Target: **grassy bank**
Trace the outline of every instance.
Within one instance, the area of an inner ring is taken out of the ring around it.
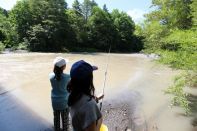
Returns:
[[[169,65],[172,68],[181,70],[182,73],[181,73],[174,78],[174,82],[173,85],[168,88],[169,89],[165,91],[165,93],[174,95],[173,96],[172,99],[172,105],[174,106],[178,106],[182,107],[185,111],[185,114],[194,116],[194,118],[193,125],[197,126],[197,116],[195,115],[197,112],[197,106],[194,104],[197,103],[197,96],[195,96],[192,94],[186,92],[185,89],[186,88],[197,88],[197,53],[191,52],[184,50],[173,51],[165,50],[157,50],[159,51],[154,51],[154,52],[160,56],[160,59],[156,60],[160,63]],[[153,51],[144,50],[146,51],[144,52],[153,52]]]

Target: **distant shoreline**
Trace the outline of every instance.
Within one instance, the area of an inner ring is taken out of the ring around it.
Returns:
[[[25,53],[23,54],[27,53],[36,54],[36,53],[43,54],[41,53],[46,54],[66,54],[64,53],[71,54],[109,54],[106,52],[33,52],[26,50],[13,50],[9,48],[6,49],[0,53],[1,54],[21,54]],[[114,53],[110,53],[110,55],[121,55],[119,54],[126,56],[138,57],[143,58],[158,59],[160,58],[160,56],[156,54],[152,53],[151,54],[139,53],[141,52],[137,53],[116,53],[112,52]]]

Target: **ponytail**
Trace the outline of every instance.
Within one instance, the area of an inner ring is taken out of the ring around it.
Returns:
[[[62,68],[57,66],[54,66],[54,70],[53,71],[55,74],[55,79],[59,81],[60,79],[61,81],[61,75],[63,72]]]

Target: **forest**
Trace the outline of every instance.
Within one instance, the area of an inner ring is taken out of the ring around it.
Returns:
[[[135,29],[135,24],[131,17],[124,12],[115,9],[110,13],[108,10],[106,5],[103,5],[103,9],[100,8],[94,0],[85,0],[82,4],[77,0],[73,1],[72,8],[68,8],[67,3],[63,0],[21,0],[9,11],[3,10],[5,9],[0,9],[0,35],[1,47],[16,49],[26,49],[30,51],[53,52],[87,51],[102,52],[108,51],[110,46],[113,52],[137,52],[141,50],[143,46],[139,39],[138,39],[134,33]]]

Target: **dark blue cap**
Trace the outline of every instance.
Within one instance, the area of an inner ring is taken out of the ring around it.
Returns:
[[[88,63],[83,60],[82,60],[75,62],[72,66],[70,72],[71,79],[72,78],[82,79],[84,78],[91,74],[93,71],[94,70],[98,69],[96,68],[98,67],[92,66]]]

